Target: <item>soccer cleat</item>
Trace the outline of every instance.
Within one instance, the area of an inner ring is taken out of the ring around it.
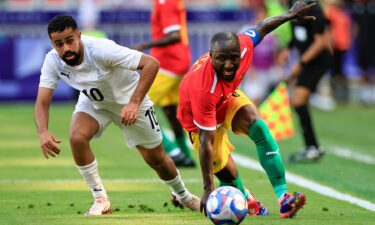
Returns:
[[[256,199],[252,193],[248,190],[246,189],[247,194],[248,192],[248,197],[247,201],[248,205],[248,215],[255,216],[268,216],[269,214],[265,207],[264,208],[263,204],[256,200]]]
[[[183,161],[178,164],[175,165],[178,167],[182,167],[195,168],[196,166],[195,162],[191,159],[186,157]]]
[[[179,155],[171,156],[171,157],[173,161],[177,168],[178,167],[185,167],[192,168],[196,167],[196,165],[194,161],[190,158],[186,157],[184,153],[180,152],[182,153],[177,154]]]
[[[95,200],[91,208],[85,214],[85,215],[90,216],[101,215],[105,214],[109,214],[111,211],[110,206],[110,202],[108,198],[106,197],[97,197],[99,198],[95,198]]]
[[[283,196],[280,202],[280,212],[281,218],[292,218],[298,211],[301,207],[306,204],[306,197],[303,193],[297,192],[296,192],[292,194],[287,193]]]
[[[309,146],[301,150],[301,151],[294,154],[289,157],[289,161],[292,162],[312,162],[320,160],[324,154],[324,152],[322,148],[321,147]]]
[[[200,198],[190,193],[189,194],[188,196],[182,199],[179,199],[173,192],[171,200],[173,205],[182,209],[185,208],[187,208],[193,211],[199,211],[200,209]]]

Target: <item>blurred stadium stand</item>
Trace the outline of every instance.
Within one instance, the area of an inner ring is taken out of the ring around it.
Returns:
[[[0,50],[1,54],[0,67],[0,101],[16,101],[35,100],[41,67],[46,53],[52,48],[47,33],[47,24],[50,19],[59,14],[69,14],[78,20],[78,10],[81,2],[77,0],[0,0]],[[252,12],[244,7],[246,0],[185,0],[188,10],[188,25],[191,48],[194,60],[209,49],[209,43],[213,34],[219,31],[230,31],[237,32],[240,27],[252,20]],[[131,46],[149,39],[150,35],[149,18],[153,0],[94,0],[100,12],[100,19],[97,25],[98,29],[105,32],[109,38],[122,45]],[[54,98],[58,100],[70,100],[74,94],[72,89],[61,82],[55,92]],[[359,74],[358,70],[355,64],[353,54],[349,54],[347,65],[348,74]],[[81,24],[77,25],[82,28]]]
[[[77,19],[78,1],[60,0],[19,0],[1,1],[0,22],[0,51],[2,56],[0,62],[0,101],[35,100],[41,67],[46,53],[52,48],[46,30],[48,21],[55,16],[62,13],[71,15]],[[149,18],[151,1],[140,1],[99,1],[100,11],[100,20],[97,27],[106,33],[109,38],[122,45],[129,46],[149,40],[150,36]],[[251,11],[239,10],[234,11],[225,9],[219,10],[212,10],[205,6],[213,6],[213,1],[202,1],[201,9],[197,9],[197,2],[191,1],[194,9],[188,11],[188,17],[190,42],[194,60],[209,49],[209,42],[212,35],[218,31],[236,31],[245,23],[251,20]],[[58,86],[54,98],[60,100],[71,100],[72,90],[62,82]]]

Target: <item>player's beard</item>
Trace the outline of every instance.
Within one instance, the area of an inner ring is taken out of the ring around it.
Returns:
[[[68,51],[64,53],[63,58],[62,58],[65,63],[70,66],[75,66],[77,65],[80,58],[80,53],[78,52]],[[67,59],[68,56],[72,56],[70,55],[74,55],[74,58],[70,59]]]

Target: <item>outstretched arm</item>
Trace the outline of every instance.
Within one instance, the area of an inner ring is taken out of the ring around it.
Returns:
[[[200,211],[204,213],[205,216],[207,216],[207,213],[205,209],[208,197],[210,193],[214,190],[213,171],[213,167],[214,151],[213,147],[214,141],[215,131],[199,129],[199,140],[200,138],[199,156],[203,181],[204,190],[203,193],[201,200],[201,206]]]
[[[37,99],[35,105],[34,116],[38,134],[39,135],[42,152],[45,158],[49,159],[49,156],[54,157],[61,152],[57,144],[61,142],[48,131],[49,109],[53,94],[54,90],[48,88],[40,87],[38,91]]]
[[[158,60],[151,56],[146,54],[142,54],[140,62],[137,69],[141,70],[141,72],[138,84],[133,94],[130,99],[129,103],[125,105],[122,109],[121,114],[121,119],[123,124],[129,126],[135,123],[138,117],[139,108],[143,100],[150,88],[154,80],[159,69],[160,64]]]
[[[315,20],[315,16],[309,16],[308,13],[310,9],[316,5],[316,3],[307,4],[301,1],[298,1],[294,3],[294,4],[289,10],[284,13],[280,15],[268,18],[260,22],[256,25],[255,30],[259,33],[261,37],[260,38],[262,39],[269,33],[284,23],[294,19],[303,20]]]
[[[139,51],[143,51],[143,50],[158,46],[164,46],[172,44],[180,41],[181,37],[180,32],[178,29],[177,31],[173,31],[169,33],[164,37],[158,40],[140,44],[132,47],[131,48]]]

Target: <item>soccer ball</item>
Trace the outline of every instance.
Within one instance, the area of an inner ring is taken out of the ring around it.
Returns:
[[[223,186],[218,188],[211,193],[208,198],[206,205],[206,211],[209,218],[215,225],[227,225],[240,224],[244,219],[247,214],[247,201],[245,197],[240,190],[230,186]]]

